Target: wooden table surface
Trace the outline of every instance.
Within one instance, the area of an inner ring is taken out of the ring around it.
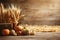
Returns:
[[[55,32],[49,33],[50,32],[46,32],[42,33],[37,33],[36,35],[32,36],[0,36],[0,40],[60,40],[60,33],[55,33],[57,32],[53,33]]]

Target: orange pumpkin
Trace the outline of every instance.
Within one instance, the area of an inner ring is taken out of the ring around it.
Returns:
[[[16,26],[18,27],[14,27],[15,31],[19,31],[23,30],[23,27],[21,26]]]
[[[10,30],[8,29],[3,29],[2,31],[2,35],[6,35],[5,36],[10,34]]]

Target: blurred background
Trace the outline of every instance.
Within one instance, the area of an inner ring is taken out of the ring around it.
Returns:
[[[21,8],[22,9],[21,14],[24,14],[25,15],[24,19],[22,23],[24,24],[28,24],[31,25],[29,24],[34,25],[38,25],[36,24],[41,25],[60,25],[60,0],[0,0],[0,3],[3,3],[6,9],[7,8],[11,6],[11,4],[12,4],[16,6]]]

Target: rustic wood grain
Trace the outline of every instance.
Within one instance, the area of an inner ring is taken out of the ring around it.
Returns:
[[[60,40],[60,33],[55,33],[57,32],[53,33],[54,32],[50,33],[46,32],[48,33],[39,33],[33,36],[0,36],[0,40]]]
[[[26,24],[42,24],[55,25],[60,25],[60,0],[12,0],[8,1],[8,0],[7,1],[5,0],[4,2],[2,1],[0,2],[3,2],[6,6],[8,3],[9,5],[12,4],[18,6],[20,6],[22,10],[22,12],[21,13],[25,15],[23,23]],[[5,3],[6,3],[7,4],[5,4]]]

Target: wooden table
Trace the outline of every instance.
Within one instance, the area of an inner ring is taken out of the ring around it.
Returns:
[[[44,33],[40,32],[42,33],[37,33],[37,34],[33,36],[34,35],[30,36],[0,36],[0,40],[60,40],[60,33],[58,33],[54,32],[56,33],[52,32],[53,33],[45,32]]]

